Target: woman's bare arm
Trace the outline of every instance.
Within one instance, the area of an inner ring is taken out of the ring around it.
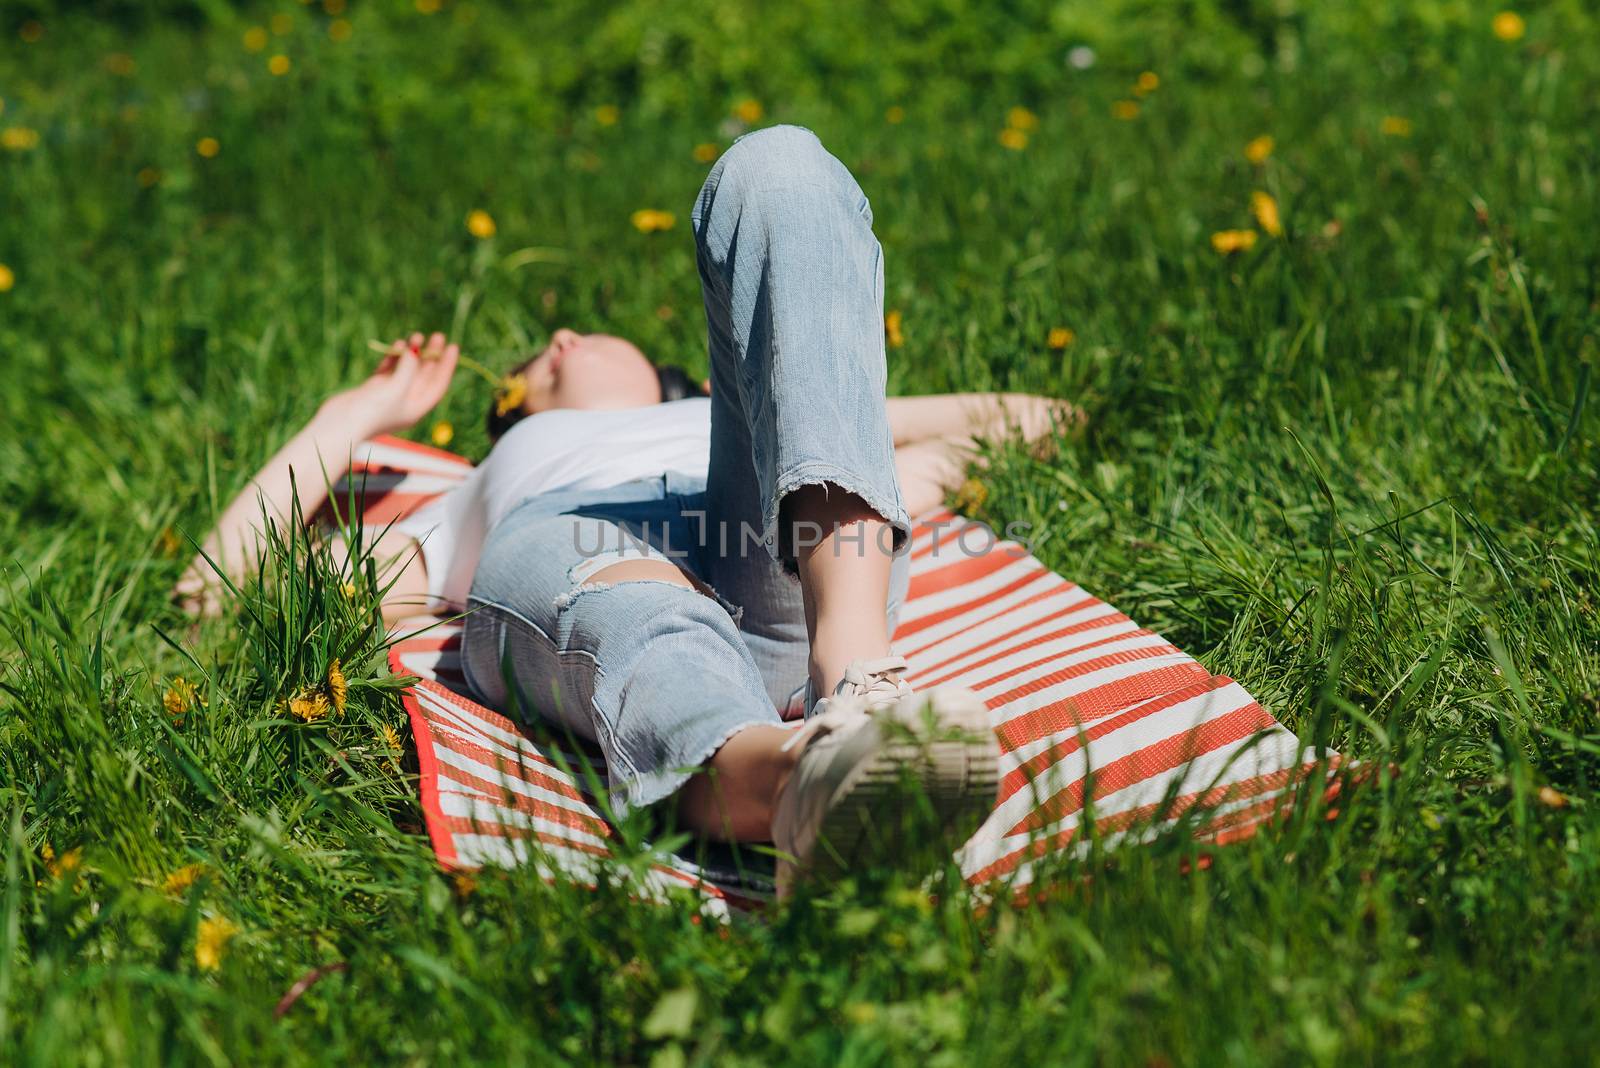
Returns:
[[[1083,413],[1070,403],[1051,398],[1017,393],[962,393],[887,399],[887,408],[896,447],[896,467],[906,508],[913,516],[940,506],[947,494],[959,486],[970,464],[981,459],[978,440],[1001,440],[1015,433],[1031,445],[1059,431],[1075,429],[1083,423]]]
[[[226,588],[216,568],[236,583],[254,567],[263,548],[265,517],[284,523],[297,510],[302,517],[312,517],[327,499],[329,486],[348,472],[353,449],[368,437],[410,427],[443,398],[455,366],[459,350],[437,333],[428,338],[419,333],[393,343],[376,372],[361,385],[328,398],[309,423],[283,446],[232,500],[173,590],[175,599],[191,614],[211,614],[220,608],[219,593]],[[412,566],[423,567],[418,557]]]
[[[960,438],[1001,439],[1017,431],[1029,443],[1045,437],[1058,426],[1071,427],[1081,422],[1081,412],[1067,401],[1020,393],[957,393],[921,396],[888,398],[886,405],[895,445],[900,446],[937,439]]]

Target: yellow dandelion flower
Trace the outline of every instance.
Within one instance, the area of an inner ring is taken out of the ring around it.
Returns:
[[[746,98],[737,102],[733,107],[732,114],[744,123],[751,124],[758,122],[764,115],[763,105],[758,101],[752,98]]]
[[[400,768],[399,756],[402,752],[402,744],[399,734],[391,725],[385,723],[380,726],[379,737],[380,742],[389,754],[389,761],[394,770],[398,772]]]
[[[172,679],[163,696],[163,706],[169,717],[176,721],[181,721],[182,717],[194,706],[198,699],[198,693],[195,685],[180,675]]]
[[[304,722],[309,723],[326,718],[331,708],[328,697],[319,690],[305,689],[295,694],[287,703],[287,710],[291,716]]]
[[[526,398],[527,383],[523,376],[516,374],[502,378],[495,391],[496,416],[503,416],[515,410],[520,410]]]
[[[1522,38],[1526,31],[1526,24],[1524,18],[1515,12],[1507,10],[1499,12],[1493,18],[1491,24],[1493,35],[1504,42],[1513,42]]]
[[[442,6],[442,0],[415,0],[415,7],[418,12],[425,15],[430,15],[438,12]]]
[[[28,20],[23,23],[19,29],[19,37],[26,43],[35,43],[44,36],[44,26],[36,20]]]
[[[999,132],[998,141],[1002,146],[1014,151],[1025,149],[1029,141],[1028,133],[1013,127],[1006,127]]]
[[[430,432],[430,440],[437,447],[443,448],[453,440],[454,433],[452,424],[448,421],[440,420],[433,425]]]
[[[481,240],[485,240],[494,236],[498,230],[494,219],[488,212],[480,209],[471,210],[466,219],[466,226],[471,235]]]
[[[1400,116],[1388,115],[1383,118],[1380,124],[1380,130],[1384,135],[1396,137],[1410,137],[1414,128],[1410,120]]]
[[[58,857],[52,847],[47,842],[41,849],[41,856],[44,861],[47,872],[53,877],[57,878],[75,871],[81,866],[82,856],[82,848],[76,847],[68,850]]]
[[[353,24],[346,18],[336,18],[330,22],[327,30],[329,38],[336,42],[342,42],[349,39],[353,31]]]
[[[244,34],[242,40],[244,48],[251,53],[259,53],[265,49],[269,41],[268,31],[264,27],[252,26]]]
[[[291,64],[289,57],[283,54],[276,54],[268,60],[268,72],[274,76],[280,76],[284,75],[289,71]]]
[[[988,499],[989,491],[985,483],[975,478],[970,478],[965,481],[956,494],[954,503],[958,509],[965,511],[972,511],[982,508]]]
[[[891,124],[899,124],[903,122],[906,116],[906,112],[903,106],[897,105],[893,105],[886,109],[885,116],[885,120]]]
[[[1069,328],[1057,326],[1050,329],[1047,336],[1047,344],[1049,348],[1056,350],[1064,349],[1075,341],[1075,332]]]
[[[198,140],[196,144],[196,152],[203,158],[209,159],[217,156],[220,151],[220,144],[217,139],[209,136]]]
[[[343,14],[347,8],[346,0],[323,0],[323,8],[326,14],[333,16],[338,16]]]
[[[1028,108],[1021,106],[1014,106],[1008,110],[1006,124],[1009,128],[1025,132],[1035,131],[1039,125],[1038,116]]]
[[[902,330],[903,318],[901,311],[897,310],[891,310],[885,314],[885,328],[886,344],[891,348],[898,348],[904,345],[904,339]]]
[[[335,711],[342,714],[346,707],[349,689],[347,680],[342,671],[340,662],[336,657],[329,665],[327,676],[327,691],[332,701]]]
[[[1238,252],[1247,251],[1255,246],[1258,236],[1255,230],[1231,229],[1216,232],[1211,235],[1211,245],[1219,254],[1228,255]]]
[[[147,166],[140,169],[136,175],[136,180],[141,188],[149,189],[159,184],[162,176],[158,169]]]
[[[1264,191],[1253,191],[1251,195],[1251,211],[1259,226],[1270,236],[1277,237],[1282,235],[1283,231],[1278,205],[1274,197]]]
[[[1138,118],[1140,111],[1140,104],[1134,100],[1123,99],[1114,102],[1111,107],[1111,114],[1116,118],[1123,121],[1131,121]]]
[[[215,971],[219,969],[226,948],[238,929],[223,916],[202,918],[197,927],[194,950],[194,955],[197,966],[204,970]]]
[[[1159,77],[1155,72],[1147,70],[1139,73],[1131,91],[1138,96],[1145,96],[1159,88],[1161,81]]]
[[[8,292],[15,286],[15,275],[13,270],[7,265],[0,263],[0,293]]]
[[[114,52],[106,56],[103,62],[106,70],[115,76],[126,77],[133,75],[136,70],[136,62],[129,54],[118,52]]]
[[[1258,165],[1264,162],[1273,152],[1275,145],[1275,139],[1269,135],[1261,135],[1254,138],[1245,145],[1244,154],[1249,162]]]
[[[633,226],[642,233],[650,233],[664,231],[672,228],[675,224],[675,216],[670,212],[654,209],[641,209],[632,213],[630,220]]]
[[[205,871],[205,865],[196,863],[182,866],[170,873],[163,881],[162,890],[168,894],[176,894],[184,891],[194,884]]]
[[[611,126],[616,124],[620,117],[620,110],[615,104],[605,104],[597,107],[594,112],[596,121],[603,126]]]
[[[341,592],[346,599],[354,599],[358,591],[355,582],[347,581],[341,585]]]
[[[285,13],[276,13],[269,19],[269,25],[273,34],[280,36],[286,35],[292,30],[293,22],[292,17]]]
[[[26,151],[35,148],[39,141],[39,135],[37,131],[29,127],[23,126],[12,126],[0,131],[0,146],[11,151]]]
[[[703,142],[694,146],[693,157],[697,162],[710,164],[718,158],[719,152],[718,146],[711,142]]]

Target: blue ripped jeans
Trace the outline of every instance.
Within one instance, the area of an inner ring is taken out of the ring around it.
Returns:
[[[471,590],[462,649],[468,683],[487,703],[522,715],[537,714],[599,745],[606,760],[612,805],[619,814],[671,796],[732,735],[747,725],[780,723],[777,709],[806,678],[808,649],[800,587],[792,572],[792,550],[779,540],[779,506],[787,492],[821,482],[855,493],[892,525],[897,547],[909,533],[885,407],[882,253],[872,232],[869,202],[847,169],[806,129],[782,125],[743,136],[713,167],[691,213],[708,327],[712,390],[710,457],[706,483],[669,474],[611,490],[542,495],[523,502],[490,531]],[[654,581],[583,584],[607,565],[643,557],[672,559],[701,589]],[[891,620],[907,586],[908,558],[896,555],[888,611]]]

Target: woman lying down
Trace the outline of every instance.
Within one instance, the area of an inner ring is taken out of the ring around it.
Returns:
[[[974,439],[1015,432],[1038,440],[1075,413],[1061,403],[1014,393],[885,398],[881,253],[867,200],[850,174],[807,130],[779,126],[741,138],[711,170],[692,215],[709,331],[710,395],[674,368],[658,367],[623,338],[558,329],[542,352],[512,372],[515,387],[489,415],[493,451],[460,486],[385,532],[373,548],[392,570],[382,610],[390,620],[427,610],[465,611],[461,658],[473,694],[491,707],[540,716],[601,747],[616,813],[670,802],[680,825],[714,839],[776,843],[780,894],[802,874],[829,876],[925,854],[925,842],[899,841],[905,821],[885,817],[908,776],[926,793],[945,842],[960,844],[993,807],[997,745],[981,700],[957,687],[913,693],[888,639],[908,582],[908,514],[937,506],[974,457]],[[361,440],[413,426],[445,395],[458,361],[457,345],[419,333],[395,342],[367,382],[331,398],[225,511],[203,549],[234,577],[249,572],[259,552],[262,500],[273,515],[315,514]],[[198,556],[176,590],[193,611],[214,609],[221,582]],[[798,729],[783,725],[777,710],[802,693],[807,719]]]

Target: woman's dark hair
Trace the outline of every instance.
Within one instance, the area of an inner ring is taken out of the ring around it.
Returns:
[[[658,378],[662,403],[689,398],[709,396],[707,390],[697,381],[679,367],[669,364],[658,364],[651,361]],[[491,443],[497,442],[507,431],[525,416],[520,405],[501,413],[498,396],[490,403],[487,414],[487,430]],[[533,360],[528,359],[508,372],[508,376],[521,374]]]

